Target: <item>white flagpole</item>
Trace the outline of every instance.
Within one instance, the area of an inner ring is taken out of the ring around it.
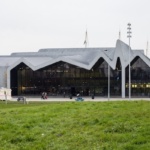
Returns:
[[[146,53],[147,58],[148,56],[148,40],[147,42]]]
[[[87,31],[86,29],[85,38],[85,40],[84,43],[86,49],[88,45],[88,36]]]

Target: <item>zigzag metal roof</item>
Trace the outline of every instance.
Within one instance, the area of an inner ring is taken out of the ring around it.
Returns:
[[[33,70],[37,70],[44,67],[60,61],[66,62],[73,65],[90,70],[98,60],[98,59],[103,58],[114,70],[116,67],[117,58],[119,57],[122,65],[124,67],[128,66],[129,62],[129,49],[130,51],[130,58],[131,62],[136,56],[139,56],[149,67],[150,65],[150,59],[144,55],[144,51],[142,50],[131,50],[128,45],[123,42],[119,40],[117,40],[115,48],[103,47],[105,48],[63,48],[55,49],[42,49],[37,52],[31,52],[17,53],[13,53],[9,56],[7,57],[3,57],[4,63],[0,60],[0,66],[5,66],[7,61],[7,66],[9,66],[8,70],[10,70],[22,62],[26,64],[28,66]]]

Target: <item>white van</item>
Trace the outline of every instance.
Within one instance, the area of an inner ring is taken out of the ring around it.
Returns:
[[[0,90],[0,100],[11,100],[12,99],[11,94],[11,89],[9,89],[1,87]]]

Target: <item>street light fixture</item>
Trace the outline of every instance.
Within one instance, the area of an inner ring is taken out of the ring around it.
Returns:
[[[130,54],[131,56],[130,51],[131,51],[130,44],[130,38],[132,37],[131,34],[132,33],[131,30],[131,23],[128,23],[127,26],[128,26],[127,29],[128,30],[127,34],[127,38],[129,38],[129,101],[131,98],[131,76],[130,63],[130,56],[131,58]]]
[[[110,66],[108,61],[108,102],[110,99]],[[103,51],[108,52],[107,48],[106,50]]]
[[[110,66],[108,62],[108,102],[110,99]]]

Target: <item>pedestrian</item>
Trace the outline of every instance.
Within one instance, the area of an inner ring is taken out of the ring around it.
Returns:
[[[41,97],[41,99],[44,99],[44,92],[42,92]]]
[[[65,97],[65,90],[63,93],[64,99]]]
[[[47,99],[47,93],[45,91],[44,98]]]

